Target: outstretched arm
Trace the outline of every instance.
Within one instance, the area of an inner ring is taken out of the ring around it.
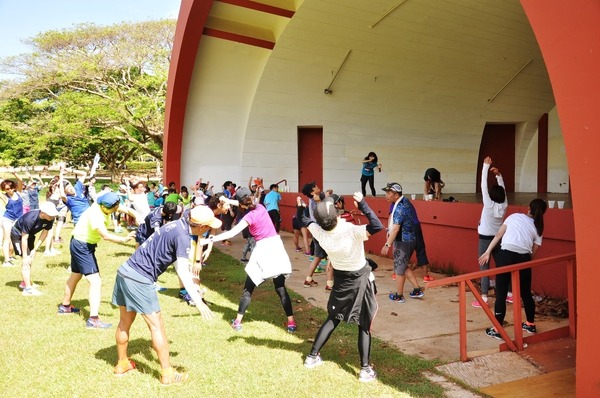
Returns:
[[[366,217],[369,223],[366,227],[368,234],[372,235],[384,229],[383,225],[375,213],[368,205],[366,201],[365,201],[361,192],[355,192],[354,195],[355,202],[358,208]]]

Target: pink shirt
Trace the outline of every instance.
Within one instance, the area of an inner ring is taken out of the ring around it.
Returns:
[[[249,225],[249,230],[252,235],[256,241],[260,241],[262,239],[278,235],[273,224],[269,215],[265,207],[259,204],[255,209],[248,212],[243,218]]]

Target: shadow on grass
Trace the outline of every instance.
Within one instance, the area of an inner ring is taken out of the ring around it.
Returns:
[[[151,339],[139,338],[129,341],[127,353],[129,357],[137,356],[135,361],[137,370],[145,374],[149,374],[158,379],[161,377],[160,372],[157,371],[155,366],[150,365],[150,362],[155,362],[155,359],[153,355],[152,343]],[[94,356],[98,359],[103,360],[113,367],[117,362],[117,353],[115,344],[98,350]],[[170,357],[172,358],[177,356],[178,352],[170,352]],[[144,358],[145,361],[140,361],[139,356]]]

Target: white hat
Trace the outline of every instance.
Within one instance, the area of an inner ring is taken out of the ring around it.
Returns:
[[[55,205],[51,202],[44,202],[40,204],[40,211],[51,217],[56,217],[58,214],[58,212]]]

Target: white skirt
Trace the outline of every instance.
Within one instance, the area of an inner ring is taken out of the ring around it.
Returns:
[[[292,271],[292,266],[280,236],[276,235],[268,238],[262,239],[256,242],[256,245],[244,270],[257,287],[267,279],[276,277],[283,274],[287,279]]]

